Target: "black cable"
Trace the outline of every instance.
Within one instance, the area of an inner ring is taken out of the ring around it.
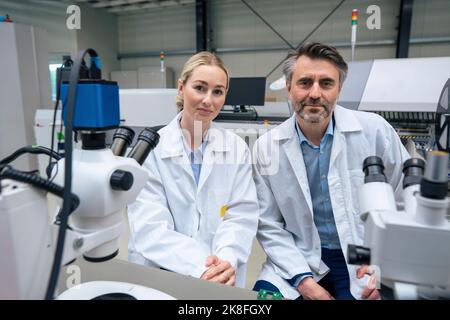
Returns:
[[[342,0],[323,20],[301,41],[297,46],[296,49],[298,49],[314,32],[331,16],[345,1],[346,0]],[[266,76],[267,79],[285,60],[285,58],[273,68]]]
[[[6,168],[12,168],[10,165],[6,164],[0,164],[0,176],[3,169],[4,170]]]
[[[7,164],[13,161],[19,157],[20,156],[27,153],[36,154],[44,154],[48,155],[50,159],[55,158],[53,159],[60,160],[61,156],[57,153],[48,148],[41,146],[34,146],[30,145],[32,146],[26,146],[21,148],[17,150],[13,153],[0,161],[0,164]]]
[[[57,150],[59,154],[61,150],[60,147],[61,144],[59,142],[63,135],[63,116],[61,111],[60,118],[60,124],[58,136],[58,139]]]
[[[5,179],[9,179],[29,184],[39,189],[47,191],[53,194],[62,198],[63,196],[64,188],[35,174],[29,172],[25,172],[14,169],[10,165],[3,164],[0,168],[0,180]],[[78,207],[80,202],[78,197],[72,193],[70,196],[70,212],[72,212]]]
[[[54,162],[55,166],[55,170],[53,174],[49,180],[53,182],[56,177],[59,171],[59,167],[58,162]],[[47,176],[51,174],[53,170],[53,167],[47,167],[46,170]]]
[[[61,153],[61,146],[64,146],[64,142],[59,142],[62,140],[64,141],[65,139],[65,137],[63,135],[63,114],[61,111],[60,116],[60,122],[59,131],[57,137],[57,142],[58,140],[57,147],[57,151],[60,155]],[[55,174],[51,179],[52,180],[56,177],[56,173]],[[57,173],[58,167],[58,165],[56,168],[56,171]],[[73,68],[73,63],[72,66]]]
[[[37,168],[36,170],[26,171],[21,171],[28,174],[30,174],[39,175],[39,171]]]
[[[54,260],[48,285],[46,295],[46,299],[53,299],[60,271],[66,232],[68,219],[70,211],[71,188],[72,180],[72,139],[73,121],[74,107],[76,104],[76,94],[81,64],[86,53],[90,54],[91,58],[98,56],[95,50],[89,48],[83,52],[80,52],[70,72],[70,78],[68,91],[67,108],[65,128],[65,157],[64,186],[62,210],[60,218],[60,226],[58,234]]]
[[[2,181],[1,176],[1,172],[6,168],[13,168],[10,165],[6,164],[0,164],[0,195],[2,192],[2,186],[1,179]]]
[[[60,97],[60,90],[62,79],[62,69],[64,66],[64,61],[60,68],[57,69],[58,75],[57,77],[58,81],[56,84],[56,99],[54,107],[53,119],[51,137],[51,146],[50,148],[53,152],[54,148],[54,138],[55,132],[56,118]],[[51,172],[47,172],[47,178],[51,180]],[[51,166],[51,158],[49,158],[49,160],[47,168]]]

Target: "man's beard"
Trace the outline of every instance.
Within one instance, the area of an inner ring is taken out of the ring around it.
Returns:
[[[298,116],[308,123],[313,123],[317,124],[322,123],[325,119],[329,117],[332,108],[332,104],[325,100],[324,99],[321,103],[320,99],[306,99],[296,103],[295,110]],[[322,111],[318,108],[311,108],[309,113],[305,113],[305,106],[318,106],[322,107]]]

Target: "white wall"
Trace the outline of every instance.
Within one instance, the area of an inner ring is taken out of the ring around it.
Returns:
[[[36,26],[46,30],[49,36],[49,46],[48,50],[51,55],[61,55],[69,53],[73,55],[77,51],[76,42],[76,31],[70,30],[66,28],[66,12],[67,4],[58,2],[60,1],[40,3],[36,1],[22,0],[23,1],[0,0],[0,15],[9,14],[14,22],[29,25]]]
[[[35,111],[39,108],[49,108],[51,104],[49,74],[47,65],[48,54],[47,47],[48,37],[46,32],[42,29],[21,24],[0,23],[0,44],[6,44],[0,48],[0,69],[3,75],[0,81],[0,107],[2,114],[0,118],[0,159],[2,159],[21,147],[35,143],[33,128]],[[14,165],[23,170],[29,171],[37,168],[36,156],[26,155],[17,159]]]

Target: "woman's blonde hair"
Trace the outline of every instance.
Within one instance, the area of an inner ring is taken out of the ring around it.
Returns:
[[[192,56],[185,64],[182,71],[181,75],[179,79],[184,86],[190,77],[195,69],[200,66],[204,65],[211,66],[217,66],[225,72],[227,79],[227,87],[228,89],[229,75],[228,71],[223,62],[219,57],[212,53],[207,51],[202,51]],[[182,109],[183,111],[184,101],[183,99],[179,94],[176,99],[176,104],[179,113]]]

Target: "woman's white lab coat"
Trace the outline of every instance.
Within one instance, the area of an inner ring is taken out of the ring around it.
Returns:
[[[236,286],[245,286],[246,263],[251,251],[252,242],[256,232],[258,219],[258,207],[256,191],[252,175],[251,159],[247,145],[240,137],[212,123],[207,134],[207,143],[203,153],[203,159],[198,186],[195,182],[190,162],[184,148],[181,131],[179,124],[180,113],[170,124],[160,130],[160,142],[150,154],[144,164],[150,176],[149,180],[135,202],[129,206],[128,212],[131,234],[129,244],[129,261],[165,269],[186,275],[200,277],[206,269],[205,262],[209,255],[216,255],[221,259],[229,261],[237,270]]]
[[[257,237],[268,256],[258,279],[268,281],[274,284],[286,298],[294,299],[299,296],[299,292],[284,279],[292,279],[295,275],[307,272],[312,272],[316,281],[320,279],[330,270],[321,260],[321,245],[319,235],[313,220],[313,212],[307,174],[297,135],[295,131],[295,115],[257,140],[254,148],[256,167],[255,178],[261,212]],[[364,174],[362,170],[363,160],[369,156],[376,155],[383,158],[386,176],[396,192],[397,198],[401,191],[402,169],[403,162],[410,157],[393,128],[382,118],[376,114],[349,110],[336,105],[334,112],[335,125],[328,178],[331,203],[342,250],[347,259],[347,244],[363,244],[364,225],[359,216],[357,193],[359,188],[363,183]],[[351,292],[355,298],[360,298],[362,290],[367,283],[368,277],[357,279],[355,266],[348,266]]]

